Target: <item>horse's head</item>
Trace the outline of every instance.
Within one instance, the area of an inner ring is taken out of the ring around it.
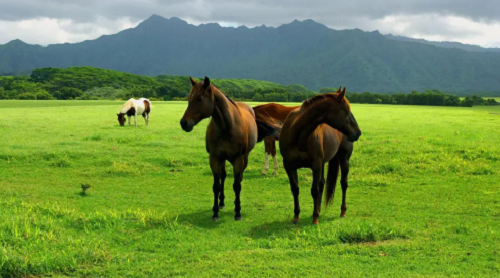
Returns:
[[[119,113],[117,114],[118,118],[118,121],[120,125],[120,126],[124,126],[126,121],[125,116],[125,114]]]
[[[214,101],[214,95],[210,81],[206,76],[203,82],[197,82],[190,77],[190,81],[192,85],[191,91],[188,96],[188,106],[180,122],[181,127],[184,131],[188,132],[192,131],[193,127],[202,120],[209,117],[213,114],[215,104]]]
[[[346,135],[348,140],[352,142],[357,141],[361,135],[361,131],[359,127],[351,110],[350,105],[345,96],[346,89],[341,90],[341,86],[337,92],[333,94],[333,105],[332,109],[329,109],[324,118],[325,123],[336,129],[340,131],[345,135]]]

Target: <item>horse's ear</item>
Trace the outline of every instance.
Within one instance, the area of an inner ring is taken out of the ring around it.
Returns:
[[[206,88],[210,87],[211,83],[209,78],[206,76],[205,77],[203,87],[204,89],[208,89]]]
[[[339,92],[340,91],[336,98],[337,101],[342,101],[344,99],[346,91],[346,90],[345,86],[341,92],[339,88]]]
[[[336,93],[340,93],[342,89],[342,86],[339,86],[338,91],[337,89]]]
[[[191,81],[192,86],[194,86],[198,83],[191,77],[189,77],[190,79],[190,83]]]

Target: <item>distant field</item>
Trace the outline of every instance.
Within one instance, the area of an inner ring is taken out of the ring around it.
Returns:
[[[242,222],[233,221],[232,174],[228,178],[226,188],[227,204],[219,222],[211,222],[212,180],[205,150],[204,137],[207,120],[203,121],[190,134],[180,130],[179,121],[186,107],[186,102],[153,102],[150,126],[146,127],[142,118],[138,119],[139,127],[119,126],[115,116],[123,102],[103,101],[0,101],[1,114],[0,185],[0,276],[153,277],[179,276],[192,277],[237,276],[271,277],[280,276],[309,277],[348,277],[499,276],[500,265],[500,107],[436,107],[352,104],[352,108],[363,133],[353,155],[347,202],[347,219],[340,219],[340,193],[336,195],[333,207],[323,210],[319,226],[311,226],[312,200],[309,192],[312,179],[309,169],[300,171],[302,223],[292,226],[293,202],[285,172],[281,167],[278,176],[261,176],[264,144],[259,144],[251,154],[242,189]],[[91,183],[86,195],[81,194],[80,183]]]

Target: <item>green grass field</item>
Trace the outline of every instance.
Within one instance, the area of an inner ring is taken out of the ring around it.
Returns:
[[[285,172],[281,167],[278,176],[260,176],[264,157],[263,144],[259,144],[251,154],[242,189],[242,221],[234,222],[232,176],[226,182],[226,209],[221,212],[221,222],[212,222],[212,179],[204,143],[206,119],[189,134],[180,130],[179,121],[186,107],[186,102],[154,102],[149,126],[145,127],[142,117],[138,119],[139,127],[119,126],[115,116],[123,102],[75,101],[0,101],[0,276],[155,277],[181,276],[192,277],[236,276],[349,277],[489,276],[497,278],[500,272],[500,107],[449,108],[443,107],[367,105],[352,104],[353,111],[363,132],[353,154],[347,202],[347,218],[340,220],[340,185],[332,207],[322,211],[319,225],[311,226],[312,201],[309,191],[312,180],[310,170],[300,170],[302,221],[300,225],[292,225],[293,201]],[[81,183],[92,184],[86,195],[81,193]]]

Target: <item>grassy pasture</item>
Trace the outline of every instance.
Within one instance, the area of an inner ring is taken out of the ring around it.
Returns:
[[[149,127],[145,127],[143,119],[138,119],[139,127],[119,127],[115,115],[123,102],[102,101],[0,101],[0,277],[36,275],[102,277],[179,276],[193,277],[234,276],[350,277],[381,276],[397,277],[440,276],[499,276],[500,269],[500,107],[464,108],[352,104],[353,111],[363,132],[353,156],[347,200],[347,218],[340,220],[340,185],[332,207],[323,209],[319,226],[311,226],[312,200],[309,192],[312,179],[310,170],[299,171],[302,212],[302,224],[292,226],[293,203],[286,174],[281,167],[278,176],[261,176],[264,144],[259,144],[251,155],[242,188],[242,221],[234,222],[232,176],[226,181],[226,209],[220,213],[221,222],[211,222],[212,180],[204,144],[205,120],[190,133],[182,132],[178,123],[186,106],[184,102],[154,102]],[[82,194],[80,183],[92,184],[86,194]]]

